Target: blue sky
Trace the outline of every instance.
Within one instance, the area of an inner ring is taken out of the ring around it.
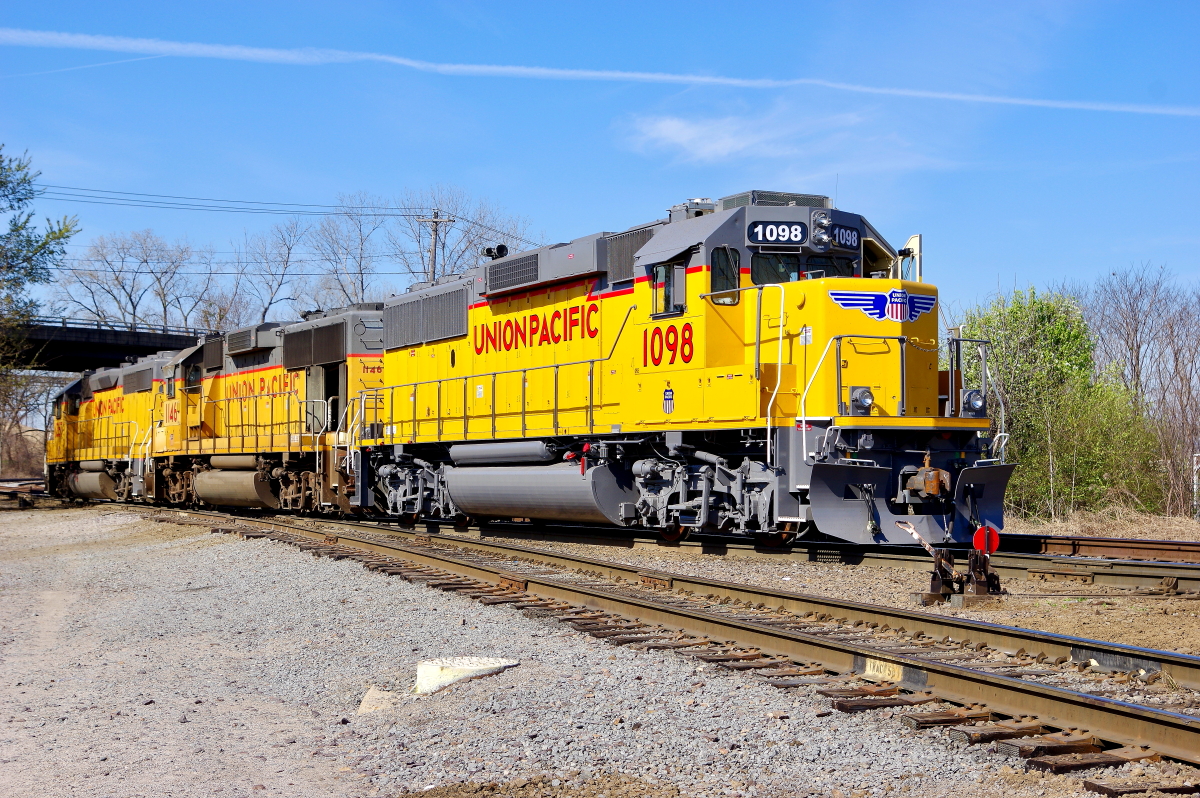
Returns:
[[[863,213],[898,247],[913,232],[925,235],[926,273],[951,303],[971,303],[1002,287],[1052,284],[1151,263],[1192,279],[1200,275],[1200,47],[1200,4],[1192,3],[526,3],[62,3],[7,5],[0,16],[0,135],[10,153],[28,150],[47,183],[134,192],[279,202],[328,203],[341,191],[390,195],[440,182],[457,185],[531,219],[534,230],[555,241],[656,218],[675,201],[756,188],[835,194],[842,209]],[[89,236],[145,228],[219,248],[270,223],[260,217],[42,202],[39,214],[76,213]]]

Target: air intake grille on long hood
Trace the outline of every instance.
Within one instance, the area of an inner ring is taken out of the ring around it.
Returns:
[[[346,327],[344,321],[331,325],[314,328],[313,332],[312,355],[312,364],[317,365],[339,362],[346,359],[345,343]]]
[[[385,349],[392,349],[416,345],[422,342],[422,300],[418,298],[398,304],[386,307],[384,313]]]
[[[487,288],[489,292],[493,292],[520,285],[537,282],[539,278],[539,257],[537,253],[510,260],[489,264],[487,268]]]
[[[423,336],[426,343],[460,336],[467,334],[467,289],[465,288],[428,297],[422,300]]]
[[[652,238],[657,228],[649,227],[608,237],[606,239],[607,244],[606,269],[610,283],[632,280],[634,276],[634,254]]]
[[[223,364],[223,358],[224,352],[223,348],[224,342],[222,338],[218,338],[205,341],[203,347],[203,366],[206,371],[210,371],[220,369]]]
[[[294,369],[303,368],[312,364],[312,328],[303,330],[285,333],[283,340],[283,364],[285,369]]]
[[[123,380],[123,393],[126,394],[148,391],[152,388],[153,372],[153,368],[147,368],[125,374]]]
[[[230,354],[237,354],[253,348],[255,335],[255,329],[248,329],[229,333],[227,336],[227,348]]]

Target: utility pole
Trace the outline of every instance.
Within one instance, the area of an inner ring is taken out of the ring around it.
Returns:
[[[429,254],[428,281],[432,283],[436,280],[437,250],[440,224],[450,225],[457,221],[452,217],[441,217],[439,210],[434,208],[431,218],[419,218],[418,222],[431,224],[431,241]]]

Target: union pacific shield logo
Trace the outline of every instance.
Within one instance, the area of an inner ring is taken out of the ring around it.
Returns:
[[[844,309],[858,309],[871,318],[878,320],[888,320],[904,322],[914,321],[920,316],[932,310],[936,305],[936,296],[912,294],[902,289],[894,289],[888,292],[834,291],[829,292],[830,299]]]

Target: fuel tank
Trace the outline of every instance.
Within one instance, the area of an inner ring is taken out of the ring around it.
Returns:
[[[627,525],[628,520],[622,520],[621,503],[636,503],[638,497],[631,474],[613,465],[595,466],[581,474],[578,464],[565,463],[551,466],[445,468],[444,477],[447,490],[458,509],[468,515],[490,517],[525,518],[571,522]]]
[[[555,451],[543,441],[519,441],[511,442],[472,444],[460,444],[449,447],[449,454],[456,466],[488,464],[502,464],[540,462],[546,462],[556,459]]]
[[[197,496],[207,503],[219,506],[264,508],[277,509],[279,505],[277,497],[272,493],[269,482],[260,479],[260,473],[256,471],[236,470],[210,470],[197,473],[193,481],[193,488]]]
[[[72,474],[68,480],[69,489],[73,494],[82,498],[117,500],[114,480],[105,472],[85,471]]]
[[[257,455],[249,454],[242,454],[238,455],[213,455],[210,459],[210,464],[214,469],[235,470],[256,470],[258,460]]]

